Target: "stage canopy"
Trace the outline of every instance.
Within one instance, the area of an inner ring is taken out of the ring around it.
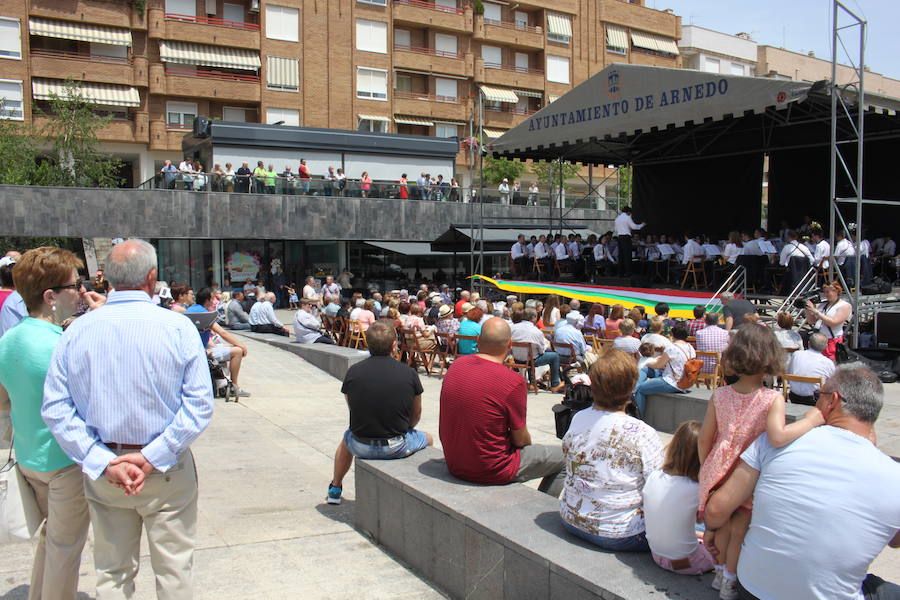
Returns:
[[[717,74],[684,69],[612,64],[497,139],[489,147],[495,156],[537,160],[561,159],[588,164],[634,165],[634,209],[638,220],[656,214],[657,231],[674,232],[692,228],[696,231],[723,232],[733,228],[753,228],[759,224],[764,156],[770,156],[770,172],[779,176],[769,182],[770,215],[791,216],[807,214],[823,223],[827,223],[831,98],[828,84]],[[865,93],[866,168],[882,167],[877,158],[900,154],[900,100]],[[882,173],[865,173],[864,198],[898,200],[896,186]],[[838,118],[839,140],[851,140],[852,126],[846,118]],[[855,112],[859,95],[847,88],[840,95]],[[855,145],[845,141],[841,148],[849,165],[855,162]],[[843,177],[838,184],[838,197],[854,196]],[[805,193],[796,193],[801,182],[814,183]],[[879,207],[866,207],[869,224],[881,221],[868,216]],[[825,158],[811,164],[812,148]],[[849,205],[847,215],[856,210]]]

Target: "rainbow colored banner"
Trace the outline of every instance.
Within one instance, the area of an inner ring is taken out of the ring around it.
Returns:
[[[680,290],[662,290],[646,288],[612,287],[579,284],[508,280],[498,280],[482,275],[472,275],[473,279],[480,279],[493,285],[499,289],[511,293],[541,295],[554,294],[568,298],[575,298],[581,301],[602,303],[607,305],[620,304],[627,309],[642,305],[651,316],[656,303],[665,302],[670,306],[670,317],[693,319],[693,308],[698,305],[704,306],[712,300],[713,294]],[[711,304],[720,305],[717,297]]]

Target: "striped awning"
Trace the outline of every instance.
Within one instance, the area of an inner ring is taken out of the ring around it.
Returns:
[[[563,36],[571,38],[572,36],[572,25],[570,16],[557,13],[547,12],[547,20],[548,32],[553,35]]]
[[[261,66],[259,55],[255,51],[227,47],[206,45],[166,40],[159,40],[161,62],[250,70],[258,70]]]
[[[633,45],[640,48],[676,55],[678,55],[679,51],[677,45],[673,39],[649,33],[636,31],[631,31],[631,37]]]
[[[534,91],[526,90],[522,90],[516,89],[512,91],[516,96],[521,97],[543,98],[543,93]]]
[[[47,19],[32,17],[29,21],[29,33],[32,35],[114,45],[127,46],[132,46],[132,38],[130,30],[121,28]]]
[[[388,117],[375,115],[357,114],[359,119],[375,121],[384,122],[389,122],[392,120]]]
[[[78,86],[78,95],[85,99],[98,105],[111,106],[139,107],[141,103],[138,89],[130,86],[83,82]],[[65,86],[65,81],[52,79],[32,78],[32,97],[37,100],[49,100],[54,95],[62,98],[66,95]]]
[[[423,126],[430,127],[434,126],[433,122],[423,118],[411,116],[401,115],[395,115],[394,118],[395,123],[400,124]]]
[[[514,103],[518,103],[518,97],[514,91],[502,88],[497,88],[485,85],[478,85],[484,95],[486,100],[495,102]]]
[[[554,102],[560,98],[560,96],[556,95],[548,95],[547,98],[547,102],[548,104]]]
[[[487,128],[483,128],[484,135],[490,138],[497,138],[503,135],[506,132],[503,130],[491,129]]]
[[[619,48],[623,50],[627,50],[629,46],[626,30],[622,27],[614,25],[606,25],[606,46],[608,47]]]
[[[295,90],[299,89],[299,73],[298,60],[294,59],[271,56],[267,57],[267,84],[280,89]]]

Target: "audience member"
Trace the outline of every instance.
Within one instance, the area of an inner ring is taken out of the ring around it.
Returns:
[[[640,339],[641,343],[648,342],[654,345],[654,347],[660,347],[664,348],[669,346],[673,343],[669,338],[662,334],[665,327],[665,321],[663,317],[659,316],[654,316],[649,319],[648,326],[648,332]]]
[[[620,322],[619,327],[621,335],[613,341],[612,347],[632,356],[637,356],[642,341],[633,335],[635,327],[634,321],[630,318],[626,318]]]
[[[322,325],[318,317],[312,314],[313,301],[305,299],[301,301],[299,309],[295,315],[293,326],[296,341],[301,344],[310,343],[334,344],[332,338],[323,334],[321,330]]]
[[[374,301],[370,299],[364,301],[360,310],[357,314],[355,320],[359,322],[359,325],[362,331],[367,331],[370,326],[377,321],[374,312]]]
[[[277,318],[274,311],[273,305],[275,301],[275,293],[269,292],[258,300],[250,310],[249,319],[253,333],[271,333],[284,336],[289,336],[289,330]]]
[[[825,381],[835,372],[835,363],[823,354],[827,344],[827,340],[825,336],[819,333],[814,333],[809,336],[808,349],[795,351],[791,355],[787,372],[792,375],[807,377],[818,377]],[[790,382],[789,400],[794,403],[815,406],[817,400],[819,385],[814,383]]]
[[[235,395],[241,397],[249,397],[250,393],[242,389],[239,384],[239,376],[243,357],[247,356],[248,350],[245,345],[216,323],[213,323],[208,330],[200,333],[202,344],[209,357],[216,361],[228,363],[230,380]],[[214,312],[212,305],[212,292],[210,288],[203,288],[198,293],[196,297],[197,302],[186,309],[186,313],[193,313]],[[228,344],[215,342],[212,338],[213,334]]]
[[[844,326],[850,319],[852,315],[852,308],[850,304],[841,298],[843,288],[836,280],[822,286],[822,301],[816,306],[811,301],[807,301],[805,310],[806,322],[813,325],[813,329],[827,338],[827,346],[823,354],[832,360],[836,360],[836,346],[844,341]]]
[[[606,323],[604,315],[605,306],[600,303],[593,303],[586,318],[585,319],[583,328],[588,329],[592,329],[596,331],[598,335],[606,328]]]
[[[535,367],[547,365],[550,369],[550,391],[554,393],[565,390],[565,384],[560,382],[560,358],[558,353],[547,349],[548,342],[542,333],[535,325],[538,319],[536,311],[532,308],[517,308],[511,312],[511,341],[530,344]],[[527,353],[524,349],[512,347],[511,352],[516,360],[523,363],[528,359]],[[535,387],[538,382],[531,382]]]
[[[243,307],[244,295],[243,291],[235,291],[232,296],[226,308],[226,325],[228,329],[237,330],[248,330],[251,328],[249,316]]]
[[[545,299],[542,317],[544,328],[553,327],[560,318],[560,304],[558,296],[551,294]]]
[[[462,318],[464,316],[464,312],[462,308],[464,304],[468,303],[470,299],[470,292],[467,290],[462,290],[460,293],[460,297],[455,305],[454,316],[458,318]]]
[[[773,331],[783,349],[801,349],[803,346],[802,338],[798,332],[793,330],[794,320],[793,316],[787,312],[779,312],[776,316],[777,329]]]
[[[570,356],[570,349],[557,346],[557,351],[561,357],[568,357],[572,360],[583,361],[587,350],[587,346],[583,334],[575,325],[578,321],[579,314],[575,312],[570,311],[560,325],[554,332],[554,344],[558,344],[563,343],[572,345],[575,356]]]
[[[460,321],[453,316],[454,310],[451,303],[440,305],[438,313],[438,318],[435,324],[435,328],[438,333],[451,334],[455,334],[459,331]]]
[[[720,299],[723,306],[723,314],[725,321],[725,330],[730,331],[739,327],[743,324],[745,315],[757,313],[755,307],[748,300],[741,298],[735,298],[734,293],[725,291],[720,295]]]
[[[687,321],[686,324],[689,336],[695,336],[698,331],[706,326],[705,319],[705,307],[697,305],[693,309],[693,319]]]
[[[340,296],[335,296],[331,295],[324,298],[325,306],[323,310],[324,314],[330,317],[337,317],[340,310],[340,306],[339,302]]]
[[[704,352],[714,352],[723,353],[728,346],[730,341],[730,336],[728,332],[719,326],[719,316],[715,313],[708,313],[705,318],[706,327],[697,332],[695,341],[697,350]],[[701,359],[704,363],[701,372],[706,373],[715,373],[717,366],[716,361],[710,357],[703,356]]]
[[[474,307],[465,312],[465,319],[460,323],[458,335],[463,336],[480,336],[482,329],[481,321],[484,314],[482,310],[478,307]],[[473,355],[480,351],[477,342],[460,338],[457,342],[457,350],[459,355]]]
[[[666,346],[661,354],[648,361],[645,366],[655,369],[663,370],[662,376],[648,379],[644,381],[635,389],[634,396],[636,406],[641,415],[645,414],[646,408],[646,396],[655,393],[685,393],[686,391],[677,386],[684,373],[684,368],[687,361],[696,357],[695,349],[687,342],[687,328],[682,324],[678,324],[673,329],[674,343]]]
[[[624,307],[620,304],[616,304],[611,307],[609,316],[606,320],[606,331],[618,330],[621,322],[624,318]]]

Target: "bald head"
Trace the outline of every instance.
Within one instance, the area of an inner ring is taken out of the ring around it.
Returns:
[[[478,348],[480,352],[488,355],[505,357],[508,350],[511,338],[511,332],[509,324],[503,319],[498,317],[494,317],[487,320],[482,326],[478,341]]]
[[[138,239],[131,239],[114,246],[107,257],[105,267],[105,275],[112,287],[118,290],[143,290],[152,295],[156,282],[157,256],[155,248],[146,241]]]

